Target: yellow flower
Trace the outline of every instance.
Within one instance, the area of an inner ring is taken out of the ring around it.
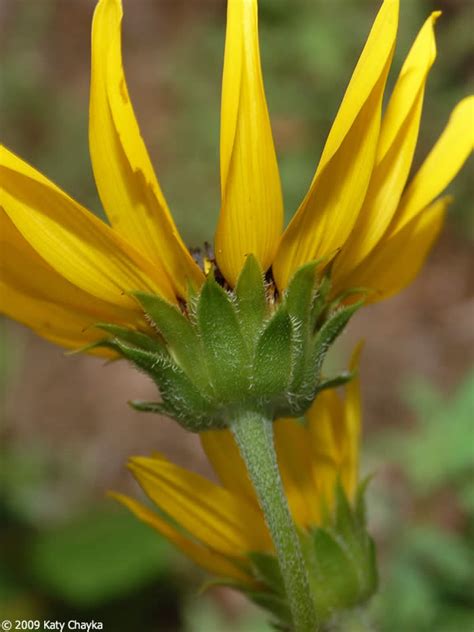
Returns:
[[[234,581],[248,588],[257,588],[259,583],[252,571],[251,552],[274,554],[273,544],[239,450],[230,430],[213,430],[200,433],[201,444],[218,479],[218,484],[174,464],[159,453],[149,457],[132,457],[129,462],[129,467],[142,489],[158,509],[158,513],[134,499],[117,493],[112,494],[140,519],[158,531],[194,562],[221,579]],[[294,521],[303,535],[330,522],[336,504],[336,487],[339,482],[349,502],[354,503],[358,484],[358,457],[361,420],[359,382],[355,377],[346,387],[346,396],[342,399],[334,389],[322,392],[306,414],[304,423],[291,419],[279,419],[274,423],[275,445],[286,495]],[[353,355],[351,369],[356,370],[360,346]]]
[[[229,0],[222,95],[221,162],[222,205],[215,239],[215,258],[226,283],[233,288],[247,255],[252,252],[264,270],[270,269],[281,294],[292,275],[302,264],[314,260],[334,261],[332,270],[335,293],[360,286],[374,290],[373,301],[398,291],[415,277],[441,226],[448,199],[436,199],[461,167],[472,148],[474,97],[465,98],[455,109],[444,132],[409,185],[405,187],[417,139],[426,79],[435,56],[433,28],[437,13],[426,20],[406,60],[382,118],[382,100],[395,45],[399,0],[384,0],[331,129],[310,189],[287,229],[282,234],[283,208],[279,175],[262,80],[259,55],[256,0]],[[188,299],[189,287],[199,288],[206,277],[182,242],[157,180],[139,130],[126,85],[121,56],[121,0],[100,0],[95,11],[92,34],[92,73],[90,103],[90,152],[96,183],[110,225],[103,223],[32,167],[2,146],[0,158],[1,194],[0,234],[1,246],[0,311],[64,347],[76,348],[103,338],[93,324],[104,322],[147,331],[143,310],[131,293],[137,290],[159,295],[173,304]]]

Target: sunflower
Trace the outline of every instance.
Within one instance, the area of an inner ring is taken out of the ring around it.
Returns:
[[[320,394],[303,420],[279,419],[274,422],[275,443],[278,461],[289,506],[306,554],[306,562],[311,569],[310,576],[320,619],[324,619],[336,608],[345,608],[365,600],[372,594],[376,584],[372,543],[366,532],[362,508],[364,485],[359,485],[359,442],[361,423],[359,382],[356,376],[346,388],[345,398],[332,389]],[[166,538],[185,555],[212,575],[215,582],[233,586],[269,610],[282,623],[291,624],[291,616],[287,609],[285,593],[277,565],[275,548],[237,445],[230,430],[213,430],[200,433],[201,444],[219,482],[217,483],[173,463],[157,452],[149,457],[131,457],[128,467],[154,507],[122,494],[111,494],[139,518]],[[357,369],[359,347],[353,355],[351,369]]]
[[[424,24],[405,61],[382,117],[382,100],[395,46],[399,0],[386,0],[379,11],[331,129],[311,186],[286,230],[282,233],[283,207],[279,174],[263,85],[258,46],[257,0],[229,0],[223,76],[220,157],[222,204],[215,237],[215,262],[216,276],[231,289],[235,287],[248,253],[252,254],[282,296],[293,274],[306,262],[322,262],[317,271],[331,270],[332,296],[363,286],[367,292],[366,301],[379,300],[402,289],[417,274],[442,224],[449,198],[437,198],[462,166],[472,148],[474,98],[468,97],[456,106],[443,133],[410,183],[406,186],[417,139],[427,77],[436,55],[433,27],[439,13],[433,13]],[[121,57],[121,0],[100,0],[95,11],[92,33],[92,72],[90,98],[90,151],[95,180],[109,224],[101,221],[41,174],[3,146],[0,153],[1,195],[0,238],[2,242],[0,311],[61,346],[77,349],[104,336],[94,325],[99,321],[149,333],[142,306],[132,294],[137,291],[157,295],[175,305],[188,303],[191,287],[199,291],[207,276],[185,246],[174,223],[143,142],[127,88]],[[110,355],[110,350],[93,348],[89,352]]]
[[[313,632],[330,611],[356,603],[373,592],[374,575],[360,502],[354,501],[357,421],[338,401],[336,393],[322,390],[349,381],[350,373],[324,381],[320,371],[326,351],[361,303],[377,301],[403,289],[417,274],[441,227],[449,198],[438,198],[462,166],[473,148],[474,97],[467,97],[455,107],[444,131],[416,174],[407,185],[419,129],[426,82],[436,54],[433,26],[440,13],[434,12],[423,25],[403,65],[384,112],[381,108],[396,41],[399,0],[383,1],[333,123],[308,192],[285,231],[280,180],[264,89],[259,54],[257,0],[228,0],[220,137],[221,206],[212,256],[198,263],[179,235],[153,169],[134,114],[121,62],[121,0],[99,0],[93,19],[89,141],[93,172],[109,225],[99,219],[4,146],[0,152],[1,311],[59,345],[103,355],[121,355],[149,374],[160,388],[162,402],[136,403],[138,409],[167,413],[194,432],[202,432],[203,445],[223,484],[219,487],[173,465],[161,457],[132,459],[131,470],[162,513],[154,513],[129,498],[122,501],[204,567],[250,591],[284,622],[299,631]],[[274,421],[282,417],[300,417],[307,413],[306,426],[292,420]],[[274,428],[284,487],[280,479],[273,440]],[[246,470],[255,490],[248,485]]]

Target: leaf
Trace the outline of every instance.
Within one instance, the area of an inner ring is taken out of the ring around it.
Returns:
[[[338,310],[329,316],[317,334],[314,341],[313,352],[314,366],[320,367],[323,359],[327,351],[336,338],[340,335],[355,312],[362,306],[363,302],[360,301],[352,305]]]
[[[346,608],[358,602],[360,595],[358,574],[354,564],[343,545],[331,533],[324,529],[318,527],[313,534],[316,557],[316,575],[313,579],[315,584],[315,593],[318,597],[318,608],[321,616],[325,616],[335,609],[340,608]]]
[[[256,578],[264,583],[275,593],[283,597],[285,596],[285,590],[282,576],[277,558],[275,556],[259,552],[252,552],[248,554],[253,566]]]
[[[206,374],[206,369],[201,360],[203,351],[201,343],[191,322],[183,315],[179,309],[158,296],[148,294],[141,292],[137,292],[133,295],[138,299],[144,310],[153,321],[169,347],[170,352],[177,363],[190,377],[194,382],[207,391],[209,384],[209,380]]]
[[[283,599],[271,593],[246,591],[246,594],[249,599],[262,608],[268,611],[276,617],[279,623],[282,623],[289,627],[292,623],[292,618],[291,613],[285,599]]]
[[[255,393],[264,395],[268,397],[284,393],[288,387],[290,378],[292,357],[291,350],[292,344],[292,323],[286,309],[282,306],[273,316],[267,324],[257,343],[252,374],[252,386]]]
[[[167,410],[163,403],[157,402],[153,402],[137,400],[132,400],[128,402],[131,407],[135,410],[139,412],[148,412],[158,414],[168,414]]]
[[[284,304],[292,321],[294,334],[293,338],[292,361],[293,373],[290,388],[291,392],[298,392],[305,375],[306,358],[310,348],[311,324],[311,307],[313,302],[316,277],[316,270],[317,262],[313,261],[299,268],[292,278],[284,297]]]
[[[249,351],[253,352],[254,344],[261,330],[262,326],[267,310],[267,306],[265,293],[264,276],[260,265],[254,255],[250,254],[247,258],[238,279],[235,290],[238,308],[237,313],[243,335],[248,344]]]
[[[234,401],[243,397],[248,388],[248,370],[249,358],[235,308],[226,292],[212,277],[208,277],[202,289],[197,308],[198,326],[202,341],[210,377],[217,397],[222,401]]]
[[[124,357],[148,374],[158,386],[164,403],[158,406],[152,404],[145,407],[148,412],[165,413],[178,421],[189,430],[193,432],[199,432],[214,427],[222,426],[221,422],[215,422],[213,415],[215,411],[213,402],[192,382],[184,371],[172,361],[171,357],[161,355],[141,349],[130,347],[118,340],[106,341],[103,346],[108,346],[118,351]]]
[[[299,268],[293,276],[288,286],[284,299],[287,310],[291,317],[296,319],[306,325],[309,319],[311,306],[313,302],[316,277],[316,271],[317,261],[313,261]]]
[[[322,379],[318,384],[317,389],[317,393],[321,392],[322,390],[334,388],[345,385],[352,380],[355,374],[352,372],[346,371],[341,372],[341,373],[330,378]]]
[[[106,323],[101,323],[96,325],[96,327],[102,330],[125,343],[150,351],[163,351],[164,347],[163,343],[155,337],[155,338],[134,330],[119,326]]]
[[[85,515],[70,524],[41,533],[32,538],[29,561],[33,576],[53,594],[70,604],[82,607],[95,606],[108,600],[126,595],[161,575],[167,570],[169,545],[155,533],[126,512],[101,509]]]
[[[322,278],[316,292],[311,310],[311,327],[313,332],[317,329],[320,320],[326,310],[328,304],[327,302],[331,287],[330,275],[326,274]]]

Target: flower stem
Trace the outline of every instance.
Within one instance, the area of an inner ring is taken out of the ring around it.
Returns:
[[[245,412],[234,421],[231,428],[247,467],[250,478],[255,488],[258,499],[265,516],[275,547],[293,620],[295,632],[316,632],[318,628],[316,614],[309,583],[306,567],[302,553],[299,539],[290,513],[277,462],[273,438],[273,425],[271,420],[255,412]]]

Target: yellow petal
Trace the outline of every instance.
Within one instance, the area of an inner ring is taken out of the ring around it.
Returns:
[[[165,270],[175,289],[182,297],[186,297],[189,281],[198,288],[204,277],[183,242],[174,223],[157,180],[138,126],[128,92],[122,64],[121,49],[121,31],[122,9],[120,0],[101,0],[98,4],[94,15],[92,38],[92,70],[90,104],[90,125],[89,138],[92,163],[98,190],[106,212],[114,229],[161,269]]]
[[[284,234],[273,267],[276,281],[280,289],[286,287],[289,279],[297,268],[309,261],[333,256],[346,240],[356,220],[367,190],[375,158],[380,126],[382,98],[395,44],[398,19],[398,0],[385,0],[373,26],[366,44],[352,77],[326,143],[319,165],[307,195]]]
[[[215,241],[216,258],[220,268],[229,283],[234,286],[247,254],[254,253],[265,271],[271,264],[282,229],[283,209],[280,180],[262,79],[258,38],[257,0],[228,0],[228,7],[221,110],[221,139],[220,148],[222,204]]]
[[[68,349],[78,349],[103,337],[96,330],[87,330],[84,318],[59,305],[33,297],[22,293],[7,280],[0,278],[0,312],[13,319],[23,324],[48,341]],[[116,357],[115,353],[105,349],[92,349],[87,353],[108,358]]]
[[[156,505],[170,516],[190,534],[215,552],[232,557],[239,557],[250,551],[268,551],[272,549],[270,537],[261,516],[250,503],[200,476],[177,466],[162,457],[157,456],[153,458],[137,457],[130,460],[130,468],[145,492]]]
[[[312,475],[312,458],[308,431],[304,425],[294,419],[281,419],[274,423],[275,443],[279,466],[285,490],[293,518],[298,526],[306,528],[318,523],[320,517],[318,499]]]
[[[448,196],[435,202],[413,218],[397,232],[383,239],[367,258],[360,264],[346,280],[347,287],[363,287],[374,291],[367,296],[366,300],[372,302],[384,299],[400,291],[416,277],[431,249],[442,227],[447,207],[450,201]]]
[[[246,468],[232,433],[227,430],[219,430],[200,432],[200,438],[201,444],[212,466],[223,486],[233,493],[244,498],[258,508],[258,501],[252,484],[248,476]]]
[[[418,171],[403,196],[393,224],[390,228],[390,232],[394,233],[400,230],[409,223],[411,219],[431,203],[444,190],[457,174],[473,150],[474,144],[474,95],[462,100],[454,109],[446,127],[439,139]]]
[[[78,348],[103,338],[103,333],[93,326],[99,322],[109,322],[133,327],[145,325],[139,313],[104,302],[74,286],[55,271],[31,248],[2,209],[0,209],[0,312],[22,323],[49,340],[68,348]],[[110,351],[96,349],[90,353],[111,357]]]
[[[359,361],[363,346],[361,341],[355,348],[351,358],[350,369],[355,375],[345,388],[344,417],[344,436],[340,439],[342,448],[341,479],[344,489],[349,499],[354,499],[356,493],[359,475],[359,448],[362,416],[361,407],[360,381],[359,370]]]
[[[169,300],[175,300],[174,293],[164,272],[152,264],[126,243],[105,224],[73,200],[37,171],[2,146],[0,150],[1,205],[26,240],[51,267],[77,287],[105,301],[128,308],[139,309],[134,299],[124,293],[135,289],[160,294]]]
[[[241,569],[238,565],[234,564],[225,557],[215,553],[207,548],[187,537],[144,505],[129,497],[118,493],[110,493],[110,496],[114,498],[134,513],[136,517],[153,528],[178,548],[181,552],[195,563],[214,575],[224,578],[231,579],[248,584],[254,584],[252,577]],[[246,560],[242,560],[243,565]]]
[[[330,510],[333,509],[335,485],[339,476],[341,459],[340,448],[341,426],[343,425],[344,413],[342,402],[335,390],[327,390],[319,394],[306,415],[309,433],[312,456],[312,473],[321,504]]]
[[[441,12],[434,12],[423,25],[404,63],[394,89],[382,122],[375,163],[367,194],[353,230],[341,253],[337,257],[333,271],[333,279],[337,280],[352,270],[375,246],[387,228],[394,215],[404,188],[410,169],[417,140],[427,77],[436,56],[436,47],[433,27]]]

